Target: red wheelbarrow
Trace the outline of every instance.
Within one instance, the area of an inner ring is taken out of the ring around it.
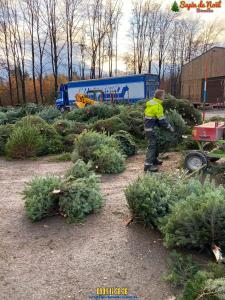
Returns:
[[[192,132],[192,139],[198,142],[199,150],[192,150],[186,155],[184,165],[186,169],[192,172],[202,169],[207,168],[210,162],[215,162],[221,158],[225,158],[225,122],[209,122],[201,125],[195,126]],[[206,146],[213,143],[215,147],[212,151],[205,151]]]

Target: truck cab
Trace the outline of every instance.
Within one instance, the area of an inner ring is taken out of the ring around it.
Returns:
[[[68,88],[67,84],[61,84],[60,87],[57,97],[56,101],[55,102],[56,107],[62,112],[69,109],[73,106],[74,106],[75,100],[70,101],[68,97]]]

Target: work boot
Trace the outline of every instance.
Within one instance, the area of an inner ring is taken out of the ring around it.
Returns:
[[[163,163],[163,161],[158,159],[156,159],[154,163],[154,165],[162,165]]]
[[[157,172],[158,170],[158,168],[154,165],[145,165],[144,168],[144,172]]]

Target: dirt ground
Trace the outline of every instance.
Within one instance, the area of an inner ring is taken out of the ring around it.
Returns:
[[[61,163],[49,162],[46,157],[36,161],[6,161],[0,158],[0,184],[1,188],[0,203],[0,299],[37,300],[69,299],[82,300],[89,299],[89,295],[94,295],[96,287],[124,287],[128,288],[129,295],[135,295],[142,300],[151,300],[170,299],[173,293],[169,285],[162,278],[166,271],[166,262],[168,251],[162,245],[161,235],[134,223],[128,227],[124,226],[129,217],[129,213],[123,191],[125,187],[142,173],[144,156],[140,154],[128,160],[126,171],[118,175],[103,175],[101,187],[105,202],[103,209],[97,214],[90,215],[84,224],[67,224],[63,218],[59,216],[49,218],[37,223],[31,223],[26,217],[21,193],[25,184],[35,175],[43,175],[50,173],[59,175],[64,174],[65,170],[69,168],[71,162]],[[171,153],[161,169],[173,171],[179,164],[179,154]]]

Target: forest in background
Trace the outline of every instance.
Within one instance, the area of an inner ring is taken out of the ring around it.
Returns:
[[[75,80],[106,77],[128,74],[147,73],[157,73],[160,78],[162,87],[175,96],[179,96],[180,90],[180,76],[182,66],[197,56],[208,50],[215,45],[223,45],[222,36],[225,30],[218,20],[206,23],[199,18],[186,18],[182,12],[176,13],[152,0],[133,0],[127,35],[127,50],[123,53],[119,52],[120,38],[120,32],[124,30],[122,19],[126,10],[118,0],[25,0],[21,1],[9,0],[0,0],[0,105],[21,105],[31,102],[46,104],[52,103],[60,83]]]

